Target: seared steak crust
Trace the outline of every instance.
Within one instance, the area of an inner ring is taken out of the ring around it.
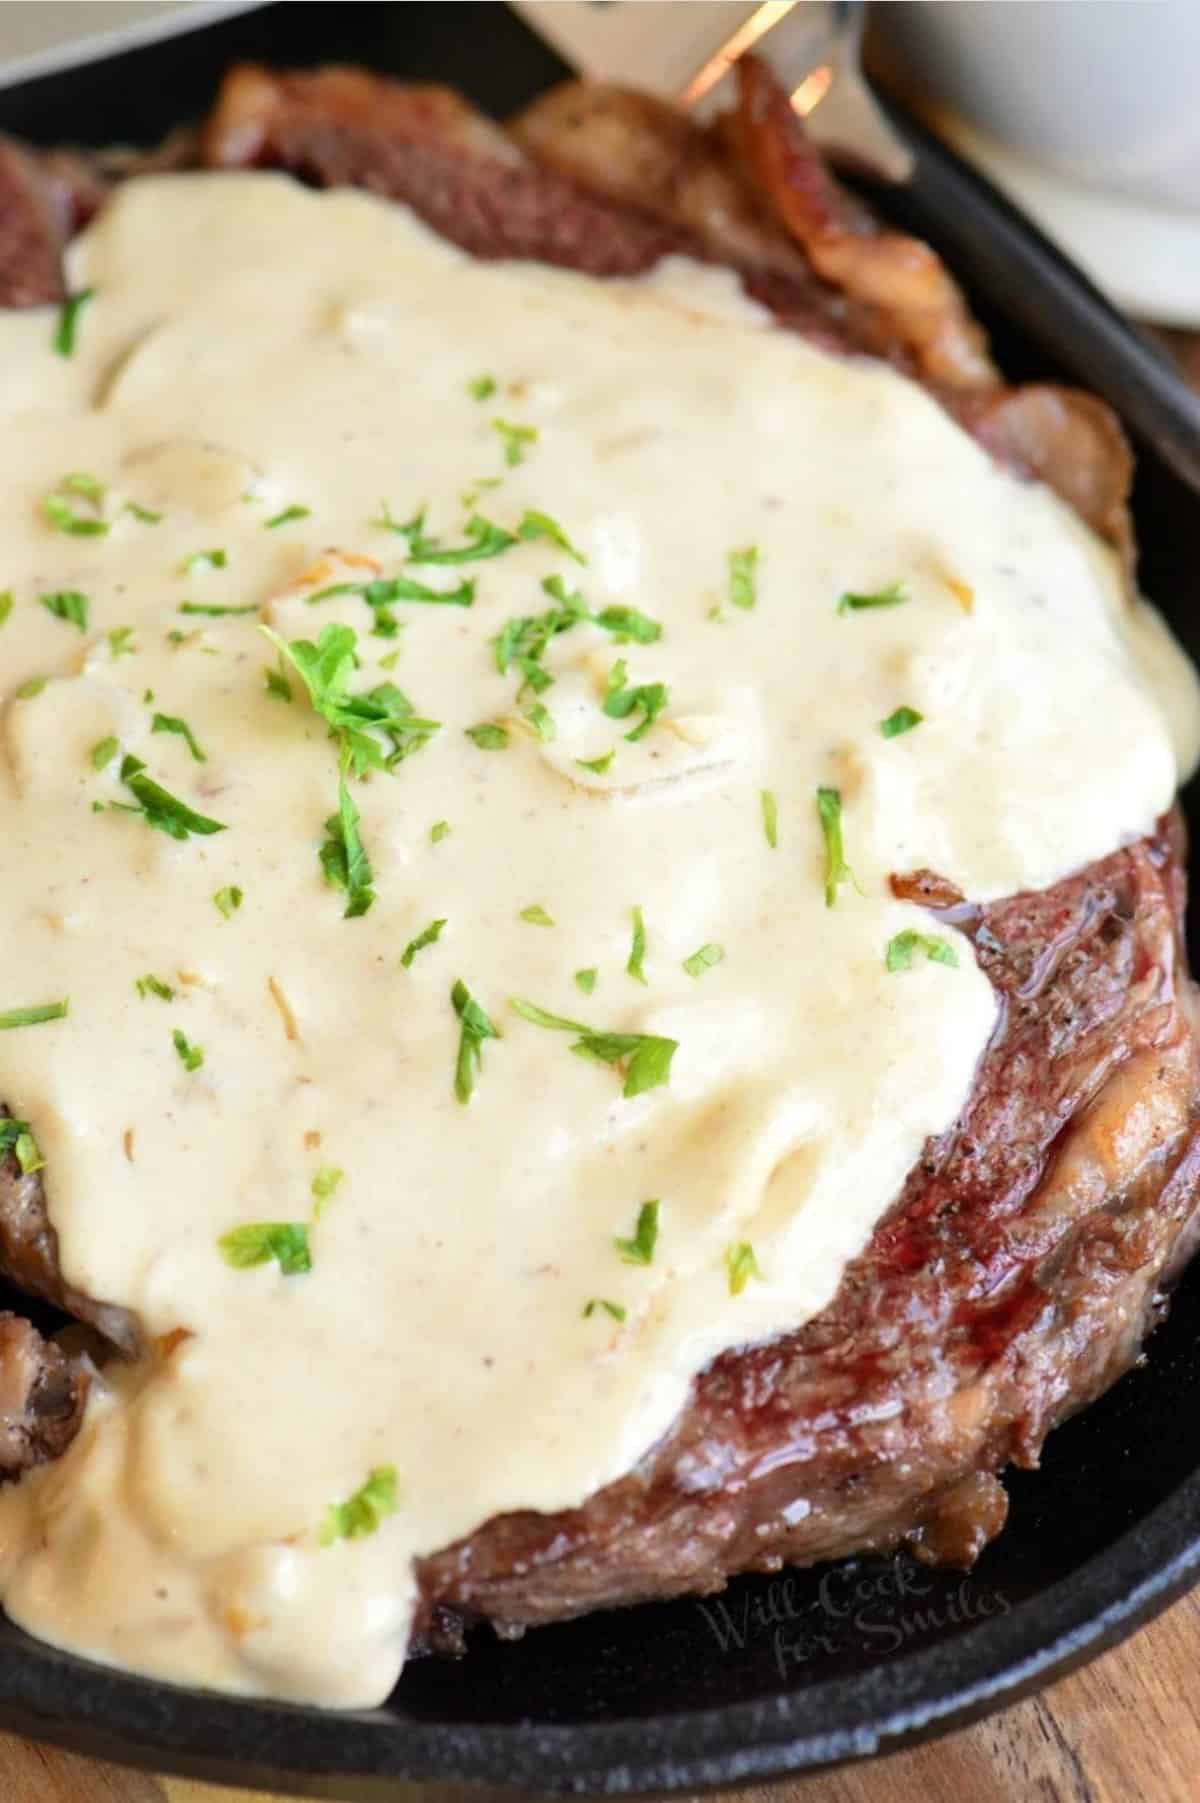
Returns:
[[[488,1617],[503,1630],[629,1601],[719,1588],[730,1573],[887,1548],[906,1538],[928,1557],[968,1564],[1004,1522],[1004,1496],[993,1474],[1010,1461],[1032,1467],[1048,1430],[1104,1390],[1132,1363],[1163,1305],[1162,1285],[1200,1215],[1200,1062],[1179,938],[1184,889],[1180,824],[1174,817],[1161,831],[1052,888],[975,911],[956,910],[1001,1001],[1001,1017],[962,1119],[926,1148],[896,1204],[846,1273],[834,1302],[794,1336],[724,1354],[701,1374],[676,1425],[634,1471],[568,1513],[510,1513],[420,1566],[424,1630],[437,1642],[462,1618]]]
[[[967,926],[1002,1010],[963,1117],[926,1151],[826,1311],[792,1336],[724,1354],[699,1376],[679,1420],[633,1471],[570,1512],[507,1514],[421,1563],[418,1644],[455,1645],[464,1623],[488,1618],[502,1633],[613,1604],[720,1587],[731,1573],[912,1542],[925,1557],[968,1563],[1004,1522],[1004,1495],[995,1474],[1008,1462],[1033,1465],[1049,1428],[1104,1389],[1131,1363],[1196,1232],[1198,1062],[1193,995],[1180,950],[1182,831],[1175,816],[1155,834],[1044,892],[976,910],[935,872],[896,873],[893,888]],[[351,69],[281,76],[253,67],[232,72],[202,133],[175,139],[151,161],[44,157],[0,141],[0,306],[57,299],[61,248],[113,181],[145,167],[278,165],[320,185],[353,184],[401,201],[474,256],[531,258],[603,275],[636,275],[675,251],[728,264],[784,324],[833,349],[882,356],[923,382],[996,456],[1048,481],[1106,536],[1125,543],[1128,456],[1118,424],[1100,403],[1062,390],[1004,388],[952,280],[928,250],[881,228],[828,177],[765,71],[746,65],[740,113],[722,128],[705,132],[656,102],[605,88],[567,88],[543,99],[506,134],[444,89],[403,86]],[[58,1453],[76,1431],[87,1374],[15,1317],[0,1317],[0,1473]],[[135,1324],[66,1285],[41,1181],[0,1162],[0,1269],[132,1350]]]

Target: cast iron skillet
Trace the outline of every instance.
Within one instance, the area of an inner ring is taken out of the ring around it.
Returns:
[[[656,1605],[540,1630],[511,1645],[481,1633],[464,1662],[416,1662],[383,1709],[346,1715],[190,1693],[99,1668],[36,1643],[0,1620],[0,1726],[105,1757],[232,1783],[362,1801],[416,1794],[399,1781],[457,1780],[528,1790],[613,1794],[727,1784],[888,1751],[1011,1701],[1126,1634],[1200,1576],[1199,1260],[1150,1350],[1150,1363],[1050,1439],[1041,1472],[1012,1474],[1010,1525],[971,1575],[926,1572],[905,1561],[858,1561],[784,1577],[739,1579],[720,1600]],[[45,142],[154,140],[170,125],[205,109],[224,64],[241,55],[294,64],[343,58],[413,77],[447,79],[499,114],[516,107],[563,72],[551,54],[500,5],[281,5],[0,95],[0,126]],[[1189,583],[1200,562],[1200,505],[1144,446],[1135,506],[1146,590],[1164,606],[1181,638],[1200,659],[1200,630]],[[975,299],[1010,375],[1055,375],[1006,321],[1002,287]]]

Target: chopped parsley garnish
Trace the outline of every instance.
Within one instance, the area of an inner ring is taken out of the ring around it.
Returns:
[[[615,1320],[623,1323],[627,1317],[627,1312],[624,1306],[610,1299],[602,1298],[592,1298],[587,1302],[582,1311],[583,1318],[590,1318],[598,1309],[602,1309]]]
[[[357,634],[347,625],[331,625],[324,628],[316,644],[306,640],[284,641],[266,626],[259,628],[300,676],[315,711],[327,721],[353,774],[360,777],[368,768],[393,771],[398,764],[425,745],[440,729],[440,723],[416,716],[410,701],[394,683],[382,683],[363,694],[351,695],[347,685],[357,665]]]
[[[589,560],[571,541],[559,523],[550,516],[538,510],[526,510],[518,526],[518,537],[524,541],[548,540],[579,564],[585,565]]]
[[[226,1233],[218,1241],[218,1246],[226,1263],[236,1269],[246,1269],[265,1264],[274,1259],[279,1265],[282,1275],[308,1274],[312,1267],[307,1227],[304,1223],[288,1222],[262,1222],[247,1224]]]
[[[4,625],[11,615],[14,604],[14,597],[12,591],[2,591],[0,595],[0,626]]]
[[[126,501],[123,511],[131,513],[140,523],[148,525],[156,525],[160,523],[165,515],[132,501]]]
[[[345,1178],[345,1171],[339,1167],[322,1166],[312,1179],[311,1190],[315,1203],[314,1218],[319,1220]]]
[[[306,506],[293,504],[288,506],[268,520],[264,522],[264,529],[274,529],[294,521],[309,517],[312,510]]]
[[[293,701],[292,689],[282,669],[266,667],[264,671],[266,692],[275,698],[288,703]]]
[[[524,922],[541,927],[553,927],[556,923],[546,910],[538,904],[533,904],[520,910],[519,917]]]
[[[534,703],[523,716],[539,740],[546,742],[551,741],[556,737],[556,724],[546,707],[540,703]]]
[[[931,962],[958,968],[958,954],[952,944],[940,936],[924,934],[914,929],[906,929],[893,936],[887,945],[885,957],[886,969],[893,974],[911,969],[918,953],[922,954]]]
[[[596,985],[598,974],[596,967],[589,967],[578,970],[574,973],[574,982],[584,994],[591,995],[594,991]]]
[[[727,1249],[726,1260],[730,1293],[735,1296],[742,1293],[750,1279],[763,1280],[763,1274],[760,1268],[752,1245],[748,1242],[736,1242]]]
[[[890,739],[910,731],[922,722],[924,717],[920,712],[908,706],[900,706],[890,715],[879,723],[879,730],[884,739]]]
[[[95,288],[89,286],[66,298],[61,304],[52,344],[54,351],[65,359],[74,354],[80,317],[83,309],[94,296]]]
[[[110,736],[99,741],[93,746],[90,757],[93,768],[98,771],[103,770],[116,756],[119,750],[119,742],[116,737]]]
[[[217,605],[201,604],[188,601],[180,604],[178,611],[184,615],[216,618],[246,616],[261,612],[260,603],[254,603],[235,605]]]
[[[510,998],[510,1005],[522,1018],[539,1027],[576,1034],[578,1038],[570,1048],[575,1054],[618,1067],[624,1071],[623,1095],[629,1099],[669,1081],[671,1064],[679,1043],[672,1039],[653,1035],[613,1033],[597,1031],[582,1023],[556,1015],[520,998]]]
[[[712,968],[723,961],[725,953],[722,947],[714,943],[707,943],[683,961],[683,968],[692,978],[697,979],[707,970]]]
[[[0,1031],[53,1022],[66,1018],[69,1012],[69,999],[59,1001],[22,1007],[0,1012]]]
[[[180,718],[156,712],[153,716],[151,730],[153,734],[165,733],[183,738],[195,762],[203,763],[207,761],[206,755],[198,744],[190,727]]]
[[[175,1000],[176,990],[152,974],[143,977],[135,980],[135,987],[141,999],[145,999],[149,994],[167,1003]]]
[[[18,687],[15,692],[18,699],[33,699],[42,693],[46,687],[49,679],[44,676],[34,676]]]
[[[458,979],[451,990],[452,1006],[461,1023],[460,1040],[456,1064],[454,1089],[459,1103],[469,1103],[482,1063],[482,1045],[486,1039],[499,1039],[501,1036],[482,1007],[476,1002],[462,981]]]
[[[776,850],[778,844],[778,814],[777,799],[775,793],[769,790],[761,790],[760,795],[761,810],[764,833],[769,847]]]
[[[474,602],[475,586],[472,580],[465,580],[454,590],[443,591],[431,588],[409,577],[396,576],[388,578],[377,578],[362,582],[345,581],[327,586],[308,597],[308,605],[349,594],[360,596],[377,614],[376,632],[381,636],[393,636],[397,625],[388,614],[389,607],[398,602],[470,607]],[[384,631],[379,633],[380,619],[384,622]]]
[[[902,582],[898,581],[886,588],[873,593],[842,592],[837,602],[836,610],[839,615],[854,611],[893,607],[906,603],[910,598]]]
[[[172,1035],[173,1044],[181,1062],[188,1073],[194,1073],[204,1065],[204,1052],[200,1046],[191,1044],[182,1030],[177,1028]]]
[[[836,903],[838,888],[846,881],[855,882],[854,875],[845,859],[843,841],[840,791],[827,787],[818,787],[816,794],[816,806],[825,848],[825,874],[824,885],[826,906],[831,909]]]
[[[755,608],[757,600],[757,569],[759,554],[757,545],[729,551],[728,557],[728,577],[729,599],[734,606],[747,611]]]
[[[135,796],[138,806],[130,807],[126,804],[109,804],[120,810],[141,814],[152,828],[162,831],[177,840],[185,840],[192,834],[207,836],[227,830],[223,824],[197,813],[144,774],[146,767],[142,761],[131,755],[125,755],[120,770],[121,779]]]
[[[580,767],[594,774],[602,775],[607,773],[613,762],[615,751],[611,748],[608,752],[594,759],[574,759],[575,763]]]
[[[665,684],[657,683],[627,687],[627,666],[624,659],[618,659],[609,673],[602,710],[609,717],[624,720],[635,710],[641,710],[643,718],[635,728],[624,735],[627,741],[635,742],[643,737],[668,704],[669,692]]]
[[[591,616],[577,591],[569,591],[560,579],[550,578],[542,586],[558,604],[537,615],[517,616],[509,620],[494,640],[496,667],[504,675],[514,662],[530,681],[530,666],[536,667],[552,638]]]
[[[326,838],[319,850],[319,860],[327,882],[342,891],[347,897],[344,919],[359,918],[368,912],[376,898],[373,882],[373,870],[359,831],[361,816],[350,794],[344,772],[339,773],[339,812],[328,819],[325,826]]]
[[[505,727],[495,722],[485,722],[464,729],[466,735],[481,749],[492,751],[506,748],[509,742],[509,733]]]
[[[450,834],[453,830],[447,820],[439,820],[430,828],[430,842],[435,845]]]
[[[88,626],[89,606],[87,597],[79,591],[66,590],[42,594],[39,598],[40,603],[55,617],[75,627],[81,632],[86,632]]]
[[[514,535],[478,513],[473,513],[463,529],[467,544],[456,547],[444,547],[435,539],[426,537],[423,530],[423,514],[408,528],[399,528],[408,533],[410,550],[409,561],[424,564],[454,564],[491,558],[516,545],[517,539]]]
[[[627,1263],[647,1266],[651,1264],[658,1238],[660,1205],[659,1200],[650,1200],[640,1206],[635,1233],[632,1238],[615,1238],[614,1243],[622,1260]]]
[[[641,907],[634,907],[632,911],[633,932],[630,952],[626,967],[628,974],[641,984],[646,985],[647,981],[644,969],[644,961],[646,950],[646,931],[643,913]]]
[[[410,969],[419,952],[437,942],[447,922],[446,918],[439,918],[434,920],[419,934],[410,941],[405,948],[400,960],[401,966],[406,969]]]
[[[45,1168],[45,1162],[28,1122],[7,1117],[0,1118],[0,1156],[11,1153],[15,1158],[22,1176],[29,1176]]]
[[[229,919],[241,908],[245,895],[238,885],[230,885],[222,888],[213,895],[214,904],[225,919]]]
[[[42,505],[44,514],[50,525],[60,532],[75,536],[98,536],[108,534],[109,524],[97,513],[104,496],[104,486],[88,472],[73,472],[62,477],[57,490],[44,497]],[[67,497],[71,495],[80,497],[93,504],[94,512],[82,514]]]
[[[375,1532],[384,1518],[396,1511],[399,1505],[396,1468],[389,1465],[372,1469],[365,1483],[345,1502],[330,1505],[319,1537],[321,1546],[327,1546],[339,1539],[355,1539],[365,1537]]]
[[[589,617],[594,623],[613,634],[621,641],[631,640],[643,644],[655,643],[662,635],[661,624],[636,608],[620,605],[612,605]]]
[[[537,442],[539,435],[537,428],[514,424],[497,417],[490,422],[502,441],[505,462],[508,467],[515,467],[524,462],[527,448]]]
[[[137,647],[132,644],[135,629],[131,626],[123,626],[112,629],[107,636],[111,655],[114,661],[125,655],[135,655]]]
[[[181,567],[183,574],[187,575],[197,568],[206,567],[223,570],[227,564],[227,554],[224,549],[218,548],[209,550],[201,550],[191,554],[185,559]]]
[[[491,398],[496,393],[497,384],[494,378],[489,374],[482,374],[467,382],[467,394],[474,400],[481,403]]]

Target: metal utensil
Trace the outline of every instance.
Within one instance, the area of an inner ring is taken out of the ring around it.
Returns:
[[[605,6],[520,0],[515,10],[583,75],[630,83],[671,97],[703,114],[724,101],[735,61],[752,48],[781,74],[816,140],[852,160],[857,172],[889,184],[888,214],[944,253],[950,268],[1072,379],[1109,401],[1131,431],[1152,446],[1183,480],[1200,492],[1200,400],[1165,353],[1121,315],[1080,269],[1021,211],[973,168],[894,105],[881,105],[862,75],[860,51],[864,6],[859,0],[781,0],[755,7],[624,0]]]

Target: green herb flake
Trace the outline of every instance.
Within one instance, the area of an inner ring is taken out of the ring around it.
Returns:
[[[615,754],[615,750],[611,748],[608,752],[594,759],[574,759],[575,764],[579,767],[597,775],[603,775],[607,773],[613,762]]]
[[[682,962],[682,967],[692,978],[697,979],[707,970],[712,968],[723,961],[725,955],[722,947],[714,943],[706,943]]]
[[[181,566],[181,573],[187,575],[199,568],[225,569],[227,562],[227,553],[223,548],[201,550],[193,553],[186,557]]]
[[[61,490],[65,488],[97,503],[103,492],[98,486],[95,494],[79,486],[80,476],[64,477],[59,489],[43,498],[42,509],[47,522],[56,530],[71,536],[85,537],[106,535],[110,529],[109,524],[96,513],[81,513]],[[93,480],[84,476],[83,481],[89,483]]]
[[[14,597],[12,591],[2,591],[0,595],[0,628],[6,623],[12,612],[14,604]]]
[[[631,948],[626,967],[627,973],[639,983],[646,985],[647,981],[644,968],[647,941],[643,910],[639,907],[634,907],[632,911],[633,926]]]
[[[453,830],[448,821],[440,820],[430,828],[430,838],[431,844],[436,845],[449,835]]]
[[[34,676],[18,687],[15,691],[17,698],[25,700],[35,698],[43,692],[50,678],[43,676]]]
[[[404,529],[409,539],[409,561],[424,564],[454,564],[492,558],[517,544],[516,536],[475,512],[469,518],[464,529],[465,545],[445,548],[435,539],[426,537],[423,530],[423,515]]]
[[[170,986],[152,974],[135,980],[135,988],[140,998],[145,999],[151,995],[165,1002],[170,1002],[175,999],[176,991]]]
[[[661,624],[639,610],[631,607],[614,605],[605,608],[598,613],[590,616],[592,622],[615,636],[619,642],[631,641],[647,645],[656,642],[663,636]]]
[[[98,741],[93,747],[90,754],[90,760],[94,769],[99,772],[108,766],[119,753],[119,740],[115,737],[111,736]]]
[[[2,1117],[0,1121],[0,1155],[11,1154],[15,1159],[22,1176],[30,1176],[45,1168],[45,1163],[29,1123],[9,1117]]]
[[[225,1262],[235,1269],[246,1269],[262,1265],[275,1260],[284,1276],[307,1274],[312,1268],[307,1226],[303,1223],[289,1222],[262,1222],[247,1224],[223,1234],[217,1243]]]
[[[627,1317],[627,1312],[624,1306],[610,1299],[604,1298],[592,1298],[587,1302],[582,1311],[583,1318],[591,1318],[598,1309],[604,1311],[619,1323],[623,1323]]]
[[[844,592],[839,596],[836,606],[837,614],[842,615],[855,611],[895,607],[908,602],[910,598],[902,582],[898,581],[886,588],[873,593]]]
[[[482,374],[467,382],[467,392],[470,398],[479,403],[485,402],[494,396],[497,391],[497,384],[493,376],[489,374]]]
[[[400,960],[402,968],[409,969],[420,952],[438,941],[447,922],[446,918],[439,918],[434,920],[406,945]]]
[[[293,699],[292,689],[282,669],[267,667],[264,670],[266,692],[274,698],[290,703]]]
[[[180,718],[156,712],[152,719],[151,731],[155,734],[169,734],[180,737],[184,740],[194,761],[201,763],[207,762],[206,755],[199,745],[190,727]],[[148,700],[153,698],[148,695]]]
[[[347,895],[344,919],[360,918],[368,912],[376,898],[373,882],[373,870],[359,831],[361,816],[350,794],[344,772],[339,775],[339,812],[328,819],[325,826],[326,838],[319,850],[319,861],[327,882]]]
[[[144,774],[146,765],[131,755],[125,755],[120,770],[121,779],[131,791],[139,805],[130,811],[141,814],[149,826],[181,841],[193,834],[208,836],[227,830],[224,824],[199,814]]]
[[[827,787],[818,787],[816,794],[816,807],[825,849],[825,870],[824,887],[826,908],[832,908],[836,902],[838,889],[845,881],[856,882],[853,873],[845,859],[843,840],[841,799],[839,790]]]
[[[184,615],[216,618],[227,617],[241,617],[259,613],[261,608],[259,603],[254,603],[235,605],[215,605],[203,604],[187,601],[180,604],[178,611]]]
[[[143,524],[152,526],[161,523],[164,516],[162,512],[152,510],[136,502],[128,501],[124,505],[123,511],[130,513],[138,521]]]
[[[905,734],[923,722],[924,716],[918,711],[908,706],[900,706],[890,715],[879,723],[879,731],[886,740]]]
[[[123,656],[136,654],[137,648],[132,642],[135,629],[131,626],[121,626],[111,630],[107,635],[111,656],[114,662]]]
[[[264,522],[264,529],[276,529],[294,521],[310,517],[311,511],[307,506],[293,504],[288,506],[268,520]]]
[[[585,1024],[557,1015],[521,998],[510,998],[510,1006],[525,1020],[544,1029],[568,1032],[580,1036],[569,1049],[577,1055],[617,1067],[624,1072],[623,1096],[629,1099],[668,1082],[673,1058],[679,1046],[676,1040],[653,1035],[610,1033],[593,1030]]]
[[[542,703],[535,703],[525,711],[523,717],[539,740],[547,743],[555,739],[557,730],[553,717]]]
[[[913,929],[905,929],[892,937],[886,948],[885,961],[887,972],[896,973],[910,970],[918,953],[923,954],[930,962],[957,968],[959,961],[955,948],[948,940],[936,935],[927,935]]]
[[[603,711],[609,717],[624,720],[637,709],[643,713],[642,721],[624,736],[628,742],[635,742],[643,738],[669,702],[669,691],[662,682],[631,687],[627,685],[627,665],[624,659],[618,659],[611,669],[607,680]]]
[[[314,1219],[319,1221],[344,1180],[345,1172],[341,1167],[322,1166],[312,1179],[311,1190],[314,1200]]]
[[[493,430],[499,435],[503,446],[505,462],[508,467],[516,467],[524,462],[527,449],[537,442],[539,435],[538,428],[514,424],[498,417],[491,421]]]
[[[66,1018],[69,1012],[69,998],[59,1001],[22,1007],[0,1012],[0,1031],[10,1030],[57,1021]]]
[[[579,564],[586,565],[589,560],[571,541],[559,523],[546,513],[536,510],[527,510],[523,515],[518,527],[518,537],[525,541],[548,540]]]
[[[757,602],[757,575],[759,552],[757,545],[733,550],[728,553],[728,587],[729,599],[732,605],[747,611],[754,609]]]
[[[66,298],[61,304],[52,343],[53,350],[60,356],[66,358],[73,356],[76,346],[80,318],[84,308],[94,297],[96,291],[94,287],[89,286]]]
[[[659,1232],[660,1201],[651,1199],[640,1206],[635,1233],[632,1238],[615,1238],[614,1244],[622,1260],[627,1263],[647,1266],[652,1263]]]
[[[222,888],[213,895],[214,904],[225,919],[230,919],[241,908],[244,898],[244,894],[241,888],[235,885],[231,885]]]
[[[769,847],[775,850],[778,846],[778,813],[777,798],[774,792],[769,790],[763,790],[759,793],[764,834]]]
[[[315,711],[326,720],[339,744],[343,764],[359,777],[369,769],[394,771],[398,764],[423,747],[440,729],[439,722],[417,716],[410,701],[397,686],[387,681],[362,694],[350,694],[347,684],[358,665],[356,632],[346,625],[326,625],[315,645],[306,639],[286,642],[265,626],[259,629],[300,676]]]
[[[498,1039],[502,1037],[484,1010],[474,999],[463,982],[458,979],[451,989],[451,1004],[461,1023],[460,1040],[455,1070],[454,1093],[461,1104],[469,1104],[482,1064],[482,1045],[486,1039]]]
[[[591,995],[595,990],[598,974],[596,967],[589,967],[578,970],[574,973],[574,981],[584,995]]]
[[[466,735],[481,749],[492,751],[506,748],[509,742],[509,731],[502,725],[492,722],[485,722],[464,729]]]
[[[191,1044],[182,1030],[177,1028],[172,1035],[173,1044],[181,1062],[188,1073],[194,1073],[204,1065],[204,1052],[200,1046]]]
[[[751,1279],[762,1281],[763,1276],[752,1245],[748,1242],[738,1242],[729,1246],[726,1252],[726,1263],[730,1294],[735,1296],[742,1293]]]
[[[372,1469],[365,1483],[347,1501],[331,1505],[319,1536],[321,1546],[328,1546],[340,1539],[356,1539],[365,1537],[375,1532],[384,1518],[396,1512],[399,1506],[396,1467],[389,1465]]]
[[[554,927],[556,923],[547,911],[541,906],[536,903],[520,910],[519,917],[524,922],[541,927]]]
[[[87,597],[79,591],[65,590],[39,595],[40,604],[55,617],[77,628],[81,633],[88,631],[89,605]]]

